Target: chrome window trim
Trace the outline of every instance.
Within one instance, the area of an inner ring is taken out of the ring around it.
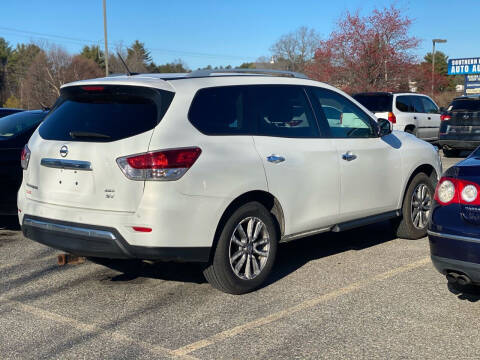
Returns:
[[[66,225],[49,222],[26,218],[23,223],[24,226],[29,226],[45,230],[59,232],[71,235],[76,235],[97,238],[112,240],[116,240],[116,236],[112,233],[108,231],[102,230],[92,229]]]
[[[480,238],[469,237],[465,236],[455,235],[448,234],[435,232],[428,230],[427,233],[432,236],[447,238],[455,240],[471,242],[478,243],[480,243]]]
[[[53,168],[68,169],[87,171],[92,171],[91,163],[87,161],[73,160],[58,159],[48,158],[42,158],[41,161],[41,165],[47,167]]]

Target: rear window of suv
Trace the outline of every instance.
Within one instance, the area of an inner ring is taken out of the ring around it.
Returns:
[[[356,94],[352,97],[364,106],[369,110],[374,113],[381,112],[392,112],[392,102],[393,96],[390,94]]]
[[[122,139],[136,135],[152,129],[157,125],[165,113],[173,98],[173,93],[160,90],[142,87],[124,86],[85,86],[81,87],[68,87],[62,90],[61,96],[57,102],[54,109],[47,117],[39,129],[40,136],[47,140],[74,141],[109,142]]]
[[[476,99],[466,98],[464,99],[457,99],[453,100],[453,101],[448,108],[448,111],[480,111],[480,98]]]

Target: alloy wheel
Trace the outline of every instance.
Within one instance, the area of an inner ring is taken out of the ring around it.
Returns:
[[[261,273],[267,262],[270,251],[270,237],[266,226],[263,221],[256,217],[249,217],[244,219],[236,226],[230,239],[229,252],[229,259],[231,267],[236,276],[244,280],[250,280],[256,277]]]
[[[413,192],[411,202],[411,214],[412,222],[415,228],[420,229],[424,229],[427,225],[432,203],[432,198],[430,190],[426,184],[422,183],[416,186]]]

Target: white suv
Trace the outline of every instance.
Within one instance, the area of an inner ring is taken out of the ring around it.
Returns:
[[[235,294],[251,291],[263,283],[272,269],[278,243],[328,231],[340,231],[391,218],[399,237],[414,238],[424,237],[435,184],[441,172],[441,164],[435,147],[404,132],[392,132],[389,121],[375,119],[362,105],[334,87],[298,76],[286,77],[275,73],[251,74],[238,72],[143,75],[112,77],[70,83],[62,87],[61,95],[53,109],[31,138],[22,155],[24,174],[18,197],[19,220],[26,237],[49,246],[82,256],[204,262],[204,276],[216,288]],[[340,119],[327,115],[341,113]]]
[[[399,93],[375,92],[373,93],[364,93],[354,94],[353,97],[372,112],[379,118],[384,118],[389,120],[393,125],[393,130],[399,130],[411,133],[424,140],[430,141],[434,141],[438,140],[439,132],[441,121],[439,108],[431,98],[426,95],[413,93]]]

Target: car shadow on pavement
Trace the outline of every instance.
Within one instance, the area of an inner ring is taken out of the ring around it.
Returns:
[[[271,275],[267,281],[266,286],[279,280],[287,276],[311,261],[323,258],[347,251],[352,250],[360,250],[387,242],[396,239],[395,235],[389,221],[374,224],[338,233],[331,232],[313,236],[295,241],[280,244],[277,254],[277,260]]]
[[[110,278],[111,282],[132,282],[140,278],[148,278],[172,281],[189,282],[200,284],[206,282],[202,274],[201,264],[191,263],[157,262],[134,260],[123,260],[95,258],[89,258],[90,261],[107,267],[121,273]]]
[[[359,250],[390,241],[396,238],[388,221],[338,233],[329,233],[313,236],[295,241],[280,244],[277,254],[277,259],[271,275],[263,287],[267,286],[287,276],[311,261],[351,250]],[[111,282],[132,282],[140,278],[149,278],[173,281],[190,282],[200,284],[206,282],[202,272],[203,264],[163,262],[152,262],[132,260],[118,260],[91,258],[89,260],[121,273],[110,278]]]
[[[15,215],[0,215],[0,230],[20,230],[20,227],[18,217]]]
[[[476,302],[480,300],[480,287],[478,286],[471,285],[463,286],[456,284],[452,284],[448,283],[447,286],[449,291],[458,297],[458,299],[462,300],[466,300],[470,302]]]

